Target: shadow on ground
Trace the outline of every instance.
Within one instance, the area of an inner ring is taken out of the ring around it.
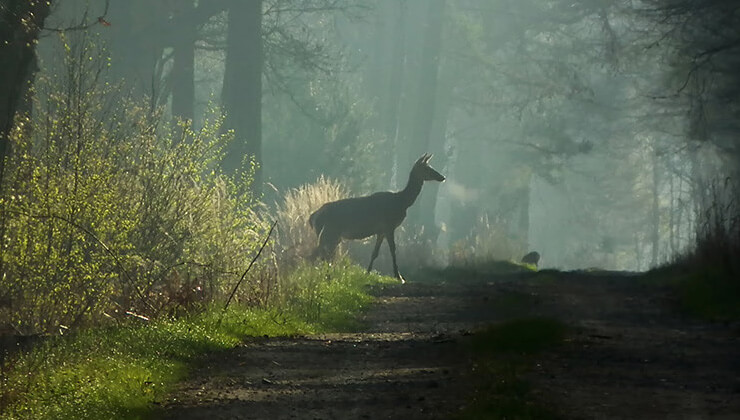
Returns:
[[[736,327],[703,323],[680,316],[671,307],[671,297],[667,290],[641,282],[636,275],[616,273],[568,273],[546,272],[537,274],[487,275],[447,274],[442,278],[419,277],[404,285],[390,286],[379,291],[378,301],[363,319],[366,329],[360,333],[290,338],[255,338],[227,352],[211,354],[175,392],[159,404],[156,417],[178,419],[353,419],[358,418],[421,419],[452,418],[466,405],[473,390],[470,379],[471,363],[463,345],[473,331],[486,325],[528,316],[545,316],[559,319],[572,328],[565,344],[540,356],[527,376],[538,399],[552,406],[566,418],[729,418],[740,412],[740,358],[736,357],[740,342]]]

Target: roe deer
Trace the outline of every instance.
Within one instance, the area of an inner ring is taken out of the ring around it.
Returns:
[[[431,180],[441,182],[446,178],[428,164],[433,155],[427,153],[421,156],[415,163],[410,173],[408,183],[403,190],[396,192],[378,192],[368,196],[344,199],[327,203],[309,216],[309,223],[319,237],[319,245],[314,254],[327,258],[331,256],[342,238],[347,239],[363,239],[373,235],[377,235],[368,270],[370,273],[374,261],[377,257],[383,240],[387,240],[392,258],[394,274],[403,284],[405,279],[399,274],[396,258],[394,231],[405,219],[407,209],[414,203],[422,189],[423,182]]]

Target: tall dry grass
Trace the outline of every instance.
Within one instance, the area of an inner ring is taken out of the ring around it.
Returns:
[[[309,257],[317,245],[317,236],[310,226],[308,220],[311,213],[315,211],[325,203],[348,197],[348,190],[341,182],[322,176],[314,182],[302,185],[286,192],[281,203],[276,204],[279,229],[279,240],[282,251],[280,257],[282,263],[288,266],[294,266],[301,260]]]
[[[450,248],[449,264],[454,266],[463,267],[473,267],[493,261],[509,260],[518,261],[526,252],[525,245],[507,232],[505,227],[490,221],[486,215],[478,219],[472,232],[465,238],[454,243]]]

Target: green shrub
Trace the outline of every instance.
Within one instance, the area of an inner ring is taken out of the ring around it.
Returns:
[[[222,133],[221,118],[215,110],[198,130],[188,122],[164,124],[161,116],[147,105],[121,98],[119,90],[105,82],[105,56],[81,34],[76,44],[61,38],[65,71],[39,74],[35,85],[37,92],[33,119],[20,119],[11,137],[13,153],[7,162],[0,199],[0,297],[10,307],[0,311],[0,326],[26,334],[52,332],[136,314],[149,317],[200,306],[224,291],[226,282],[234,278],[269,226],[257,217],[249,190],[253,167],[229,178],[218,170],[223,148],[232,136]]]
[[[30,351],[5,362],[0,390],[0,408],[4,418],[13,419],[73,418],[79,419],[126,418],[145,418],[151,415],[152,403],[165,396],[175,382],[183,378],[191,364],[208,352],[230,349],[247,336],[280,336],[341,331],[357,326],[355,318],[372,300],[369,288],[396,280],[365,273],[361,267],[351,265],[345,260],[336,263],[317,266],[303,265],[285,279],[285,287],[271,305],[260,307],[233,305],[224,313],[222,305],[209,304],[203,312],[172,318],[163,317],[149,322],[132,319],[117,327],[86,329],[50,339]]]

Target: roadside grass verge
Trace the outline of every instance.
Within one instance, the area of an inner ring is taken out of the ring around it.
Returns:
[[[718,321],[740,320],[740,282],[714,270],[709,269],[695,272],[679,277],[678,285],[679,298],[683,307],[690,313],[701,318]]]
[[[112,327],[86,330],[67,336],[48,339],[28,352],[11,358],[3,365],[2,387],[0,393],[0,410],[3,419],[100,419],[107,418],[128,419],[145,418],[151,413],[152,403],[166,394],[176,382],[184,378],[190,364],[206,353],[235,347],[242,339],[251,336],[285,336],[340,331],[356,327],[355,316],[374,300],[368,289],[396,281],[389,278],[365,273],[364,269],[346,262],[339,262],[332,265],[301,266],[285,280],[286,286],[275,303],[263,308],[230,307],[219,322],[222,315],[221,305],[213,306],[202,313],[185,317]]]
[[[472,379],[475,390],[466,406],[459,414],[458,419],[560,419],[558,414],[538,401],[532,390],[531,386],[524,377],[534,362],[533,356],[559,345],[564,339],[567,332],[566,326],[558,321],[547,318],[522,318],[491,326],[474,333],[467,346],[472,358],[473,368]]]
[[[692,267],[685,264],[657,269],[646,274],[645,281],[649,283],[667,287],[673,291],[679,310],[699,318],[711,321],[740,321],[740,282],[733,275],[727,274],[721,265]]]

